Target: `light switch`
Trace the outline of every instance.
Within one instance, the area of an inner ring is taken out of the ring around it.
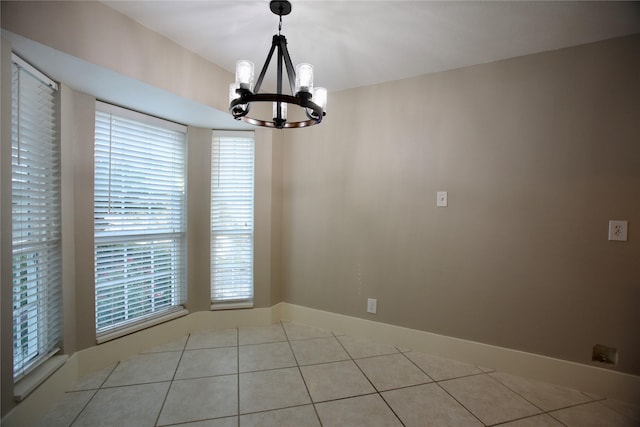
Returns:
[[[440,191],[438,192],[437,193],[437,207],[447,207],[448,205],[448,195],[446,191]]]
[[[628,221],[620,220],[609,220],[609,227],[608,240],[617,241],[627,241],[628,229]]]
[[[368,297],[367,304],[367,312],[369,313],[376,314],[377,312],[377,299],[369,298]]]

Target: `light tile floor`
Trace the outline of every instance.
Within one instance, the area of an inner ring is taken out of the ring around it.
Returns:
[[[640,408],[618,401],[597,397],[575,390],[538,382],[448,359],[342,335],[296,323],[283,322],[266,327],[244,328],[196,333],[152,349],[81,379],[66,394],[61,404],[41,420],[40,426],[134,426],[235,427],[242,426],[307,427],[407,426],[467,427],[499,425],[509,427],[623,427],[640,426]]]

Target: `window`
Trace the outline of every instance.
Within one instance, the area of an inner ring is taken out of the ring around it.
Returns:
[[[230,303],[238,303],[242,306],[252,305],[253,297],[254,191],[254,139],[253,132],[214,132],[212,150],[211,211],[211,293],[214,306],[223,302],[228,308]]]
[[[18,57],[14,55],[12,67],[12,125],[11,150],[12,172],[12,262],[13,284],[13,372],[15,382],[56,352],[61,341],[62,325],[62,281],[60,184],[61,180],[60,157],[60,140],[57,125],[57,85]]]
[[[154,318],[182,310],[184,301],[184,238],[185,198],[184,194],[186,127],[99,102],[96,107],[94,207],[96,328],[98,336]]]

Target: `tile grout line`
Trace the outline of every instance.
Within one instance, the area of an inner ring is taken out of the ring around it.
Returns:
[[[116,369],[120,364],[122,362],[118,361],[114,367],[113,367],[109,373],[101,383],[98,388],[98,389],[102,389],[110,376],[111,376]]]
[[[355,358],[352,359],[354,360],[361,360],[372,359],[381,357],[397,355],[402,353],[398,351],[398,352],[389,353],[381,354],[370,356],[366,356]]]
[[[433,383],[438,384],[439,382],[448,381],[460,378],[464,378],[473,376],[484,375],[488,375],[494,372],[481,372],[473,374],[461,376],[459,377],[449,378],[442,380],[437,381],[432,379],[427,373],[418,366],[401,351],[396,348],[400,354],[402,354],[413,364],[419,369],[427,375],[427,378],[431,379]],[[283,323],[281,321],[281,326],[285,335],[286,339],[295,361],[298,368],[300,372],[301,367],[294,352],[291,343],[293,339],[289,338]],[[547,411],[543,411],[540,407],[539,409],[543,412],[541,413],[515,419],[509,420],[495,424],[493,425],[499,425],[513,421],[529,418],[542,415],[547,413]],[[518,393],[508,387],[504,384],[502,384],[498,379],[491,377],[496,381],[515,393],[517,395],[521,397],[525,400],[530,403],[536,407],[538,406],[529,401]],[[355,362],[358,367],[357,360],[377,357],[379,356],[368,356],[356,359],[355,360],[347,351],[346,354],[351,358],[345,360],[351,360]],[[350,396],[346,397],[337,399],[331,399],[326,401],[318,402],[319,403],[323,403],[327,402],[348,399],[356,396]],[[594,400],[590,396],[586,396],[593,400],[575,405],[571,406],[579,406],[584,404],[593,403],[599,400]],[[396,389],[389,389],[391,390],[408,388],[429,383],[423,383],[421,384],[417,384],[409,386],[394,388]],[[308,340],[312,339],[316,339],[316,337],[309,337],[309,338],[297,340],[293,340],[294,341]],[[381,392],[377,392],[364,394],[365,395],[380,394]],[[306,406],[306,404],[301,405],[294,405],[290,407],[297,407]],[[362,372],[370,383],[371,382],[364,372]],[[261,344],[247,344],[248,346],[255,345],[263,345]],[[453,396],[451,397],[462,406],[465,406],[458,402]],[[257,411],[254,413],[267,412],[269,411]],[[266,369],[269,370],[276,370],[281,368],[274,368],[272,369]],[[339,340],[338,341],[341,345],[346,352],[346,350]],[[239,349],[239,339],[236,345]],[[273,409],[273,411],[280,409],[287,409],[285,408],[280,408],[276,409]],[[257,371],[250,371],[253,372],[259,372],[265,370],[259,370]],[[311,364],[314,365],[325,364],[323,363]],[[474,414],[465,407],[466,410],[470,412],[472,415]],[[554,409],[554,410],[564,409],[559,407],[558,409]],[[314,410],[315,408],[315,403],[313,402],[311,403],[314,404]],[[339,338],[334,335],[333,338]],[[333,361],[337,363],[341,361]],[[557,420],[562,424],[562,421]],[[551,417],[555,420],[557,418]],[[284,342],[283,340],[278,342]],[[238,370],[239,368],[239,362],[238,364]],[[599,399],[602,400],[607,400],[605,399]],[[325,363],[330,363],[329,361]],[[302,376],[303,380],[304,382],[304,378]],[[384,391],[389,391],[388,389]],[[238,356],[239,358],[239,351]],[[305,386],[306,388],[306,381]],[[308,386],[307,389],[308,392]],[[381,396],[384,399],[385,398]]]
[[[566,426],[562,421],[553,415],[553,412],[557,412],[559,411],[573,408],[602,402],[607,399],[605,398],[601,399],[595,400],[588,402],[584,402],[560,408],[555,409],[548,411],[543,412],[550,416],[555,420]],[[614,410],[611,410],[614,412],[619,415],[620,415],[626,419],[630,419],[629,417]]]
[[[439,383],[439,382],[432,377],[423,369],[415,362],[404,353],[401,352],[402,355],[421,371],[429,378],[433,380],[433,383],[441,389],[463,408],[483,425],[486,426],[486,424],[468,408],[459,401],[452,395],[443,387]],[[468,377],[478,375],[487,375],[484,373],[479,374],[472,374],[467,376],[459,377],[460,378]],[[441,381],[446,381],[445,379]]]
[[[553,420],[557,421],[564,426],[567,426],[562,421],[553,416],[552,412],[561,410],[590,404],[598,402],[597,400],[587,402],[583,402],[547,411],[530,401],[520,394],[490,375],[490,373],[482,373],[480,374],[476,374],[443,380],[434,382],[442,389],[475,417],[486,426],[497,426],[506,424],[515,421],[517,421],[544,415],[550,416]],[[443,387],[439,383],[455,380],[461,378],[467,378],[473,376],[478,376],[480,375],[484,375],[488,376],[501,385],[542,412],[517,418],[507,420],[492,424],[486,424],[480,420],[477,416]]]
[[[364,360],[379,357],[387,356],[387,354],[367,356],[354,358],[333,330],[330,337],[309,337],[297,339],[292,339],[288,336],[284,321],[279,321],[290,351],[294,358],[295,364],[302,379],[319,423],[323,425],[316,408],[316,404],[331,402],[378,394],[403,426],[403,422],[383,396],[383,392],[406,389],[430,384],[435,384],[483,425],[495,427],[530,418],[542,417],[546,415],[564,427],[568,426],[553,414],[567,409],[600,403],[600,406],[606,407],[602,402],[607,401],[607,397],[591,396],[579,390],[575,390],[588,399],[587,401],[545,410],[531,401],[508,385],[492,375],[499,372],[495,371],[474,373],[440,380],[435,380],[423,369],[398,347],[394,347],[397,352],[392,354],[401,354],[413,365],[426,375],[431,382],[407,385],[386,390],[379,390],[359,365],[357,360]],[[373,388],[373,392],[314,402],[311,398],[309,388],[301,370],[301,366],[293,349],[292,342],[313,340],[319,338],[334,338],[346,353],[348,359],[305,365],[310,366],[351,361],[355,364]],[[530,404],[540,412],[487,425],[470,410],[443,387],[442,383],[481,375],[488,375],[498,384]],[[65,391],[65,395],[78,392],[93,391],[92,395],[77,413],[68,426],[76,425],[79,418],[96,398],[98,391],[139,385],[164,383],[168,381],[157,381],[118,385],[110,387],[104,386],[123,361],[118,361],[109,371],[96,389],[75,390]],[[142,353],[137,354],[170,353],[181,352],[168,387],[163,399],[154,425],[158,425],[159,420],[165,405],[173,383],[181,380],[176,378],[182,359],[185,354],[191,335],[189,333],[181,350],[170,350]],[[236,356],[237,368],[236,372],[237,380],[237,425],[240,427],[240,356],[239,328],[236,326]],[[307,406],[307,403],[285,407],[247,413],[253,414]],[[618,410],[607,408],[625,419],[633,419]],[[202,376],[191,378],[183,378],[186,380],[191,379],[224,376],[229,374]],[[252,371],[248,373],[277,370],[283,368],[272,368]],[[277,343],[276,342],[248,344],[245,346],[253,346]],[[209,419],[228,418],[224,416]],[[277,341],[278,344],[286,341]],[[233,345],[225,347],[233,348]]]
[[[335,402],[352,399],[354,398],[366,396],[371,396],[379,394],[378,392],[374,390],[375,391],[365,393],[363,394],[353,395],[335,398],[328,399],[319,401],[316,403],[321,404]]]
[[[82,408],[76,415],[73,419],[69,425],[70,427],[75,423],[97,394],[99,390],[101,390],[103,385],[105,384],[107,380],[113,373],[120,363],[119,361],[118,361],[105,377],[105,378],[98,387],[97,389],[93,390],[94,392],[90,398]],[[90,390],[86,390],[84,391],[88,391]],[[66,391],[65,394],[67,393]]]
[[[140,382],[118,385],[107,387],[102,388],[101,390],[110,390],[129,387],[136,386],[141,386],[153,384],[160,384],[169,382],[173,382],[173,380],[153,380],[155,381]],[[177,379],[174,381],[185,381],[182,379]],[[195,379],[193,378],[188,378],[191,379]]]
[[[459,379],[472,377],[476,376],[487,375],[491,372],[479,372],[467,374],[456,376],[450,378],[446,378],[438,380],[434,378],[430,375],[415,362],[409,357],[404,353],[401,352],[401,354],[421,371],[429,378],[432,380],[432,383],[436,383],[449,381]],[[421,353],[423,354],[430,355],[429,353]],[[476,365],[471,365],[474,366]]]
[[[396,417],[399,421],[403,427],[406,427],[405,423],[404,423],[400,417],[391,406],[380,392],[378,391],[377,393],[379,396],[383,401]]]
[[[323,424],[317,411],[317,409],[314,401],[310,394],[310,392],[299,363],[296,355],[291,344],[291,340],[290,340],[285,328],[282,319],[280,323],[290,350],[294,358],[295,363],[308,395],[311,405],[312,406],[317,419],[321,427]]]
[[[548,415],[550,415],[546,413],[542,413],[540,414],[536,414],[518,418],[502,421],[498,423],[487,425],[487,427],[496,427],[503,426],[509,424],[513,422],[520,421],[541,416]],[[558,422],[563,426],[567,427],[567,425],[562,422],[554,417],[550,416],[553,420]]]
[[[337,336],[333,335],[343,349],[349,356],[352,362],[359,370],[369,383],[375,391],[375,394],[377,394],[387,406],[391,411],[403,427],[407,427],[405,424],[396,412],[386,400],[381,393],[358,364],[351,354],[348,351],[344,345]],[[374,355],[370,357],[375,357]]]
[[[595,399],[579,390],[577,390],[591,400],[550,410],[546,410],[540,407],[516,391],[493,376],[491,374],[498,372],[494,370],[485,373],[481,368],[477,368],[483,372],[440,380],[436,380],[432,378],[434,383],[436,384],[455,400],[477,419],[482,422],[477,416],[440,385],[440,383],[459,379],[482,375],[488,376],[499,384],[503,386],[533,406],[541,412],[536,414],[508,420],[495,424],[491,424],[491,426],[496,426],[515,421],[534,417],[542,415],[548,415],[564,426],[566,425],[560,420],[553,416],[552,412],[603,401],[607,399],[605,398]],[[428,374],[403,352],[399,352],[417,367],[431,378]],[[410,351],[405,352],[409,353]]]
[[[544,410],[546,409],[540,407],[515,390],[514,390],[506,384],[491,375],[487,375],[495,381],[502,385],[515,394],[542,411],[541,413],[521,418],[522,419],[536,416],[545,414],[548,415],[562,424],[565,425],[562,421],[553,416],[552,412],[568,409],[576,407],[600,402],[606,400],[606,398],[594,399],[582,392],[578,390],[581,393],[590,399],[590,401],[582,402],[561,407],[549,410]]]
[[[85,405],[83,405],[82,409],[78,412],[69,425],[69,427],[71,427],[78,419],[83,412],[94,398],[100,389],[95,389],[97,390],[93,390],[93,394],[92,395]]]
[[[287,406],[261,410],[256,410],[249,412],[244,413],[242,414],[243,416],[248,415],[253,415],[271,412],[277,412],[283,410],[295,408],[301,408],[312,405],[314,404],[310,403],[312,404],[306,403],[301,403],[303,404],[298,404]],[[221,416],[223,417],[211,418],[212,419],[216,419],[229,418],[229,416]]]
[[[550,413],[546,414],[548,415],[554,420],[558,422],[563,425],[563,426],[568,427],[568,425],[564,423],[564,422],[560,420],[552,414]]]
[[[158,425],[160,417],[165,406],[168,395],[169,394],[174,381],[187,345],[191,335],[192,334],[188,333],[179,358],[177,363],[173,374],[166,391],[159,410],[155,420],[154,426]]]
[[[447,390],[441,385],[440,386],[439,382],[435,382],[435,384],[455,401],[470,414],[482,424],[482,425],[487,426],[487,424],[482,421],[479,417],[468,408]]]
[[[487,376],[513,393],[527,402],[532,405],[543,413],[546,413],[547,411],[537,405],[522,395],[518,392],[514,390],[506,384],[505,384],[501,381],[499,379],[495,378],[491,375],[487,374]]]
[[[604,405],[601,403],[607,400],[614,400],[616,399],[611,399],[607,397],[601,397],[597,399],[592,401],[591,403],[599,403],[604,406],[608,409],[627,419],[640,424],[640,417],[636,420],[634,417],[627,414],[623,412],[618,409],[610,407],[606,405]],[[630,404],[633,407],[638,409],[639,410],[638,414],[640,415],[640,406],[636,405]],[[583,394],[585,394],[586,395],[587,394],[583,392]],[[622,403],[626,403],[628,402],[624,402]]]

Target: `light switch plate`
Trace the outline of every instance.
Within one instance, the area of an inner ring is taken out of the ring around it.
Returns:
[[[369,313],[376,314],[377,312],[377,299],[369,298],[368,297],[367,304],[367,312]]]
[[[608,240],[617,241],[627,241],[628,237],[628,221],[620,220],[609,220],[609,227]]]
[[[448,195],[447,191],[438,191],[437,194],[437,207],[447,207],[448,205]]]

